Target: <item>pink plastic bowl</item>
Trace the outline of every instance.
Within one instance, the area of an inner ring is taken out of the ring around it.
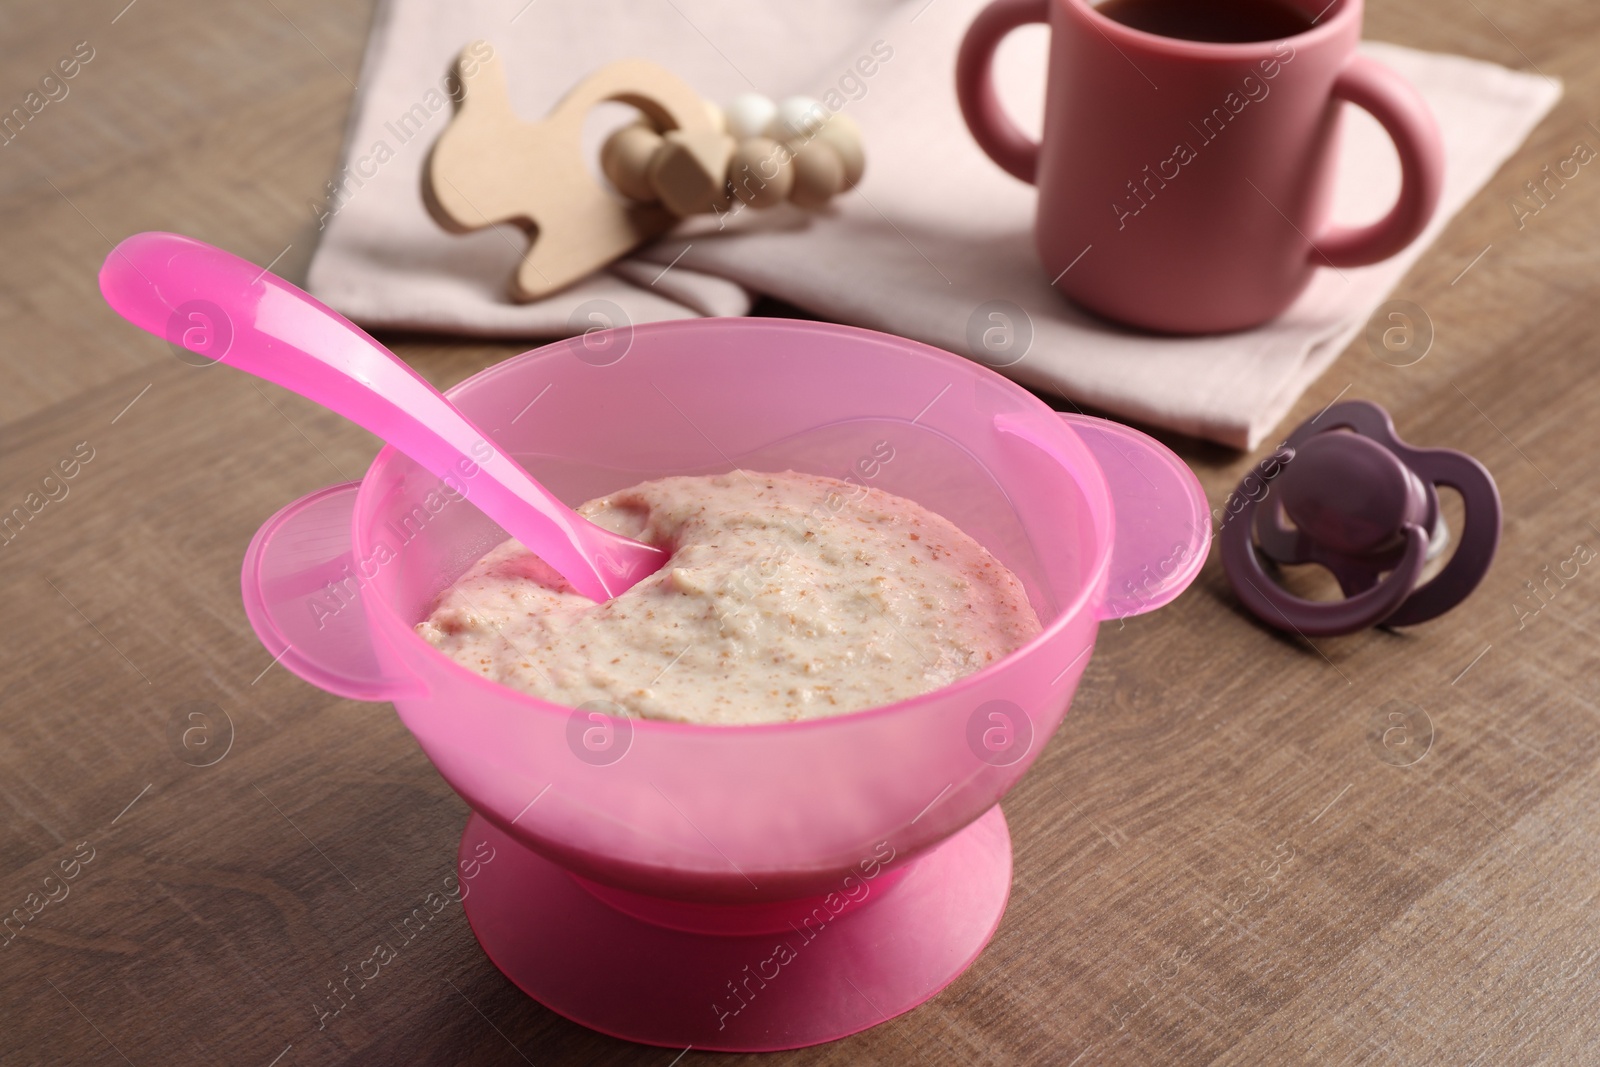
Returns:
[[[1059,414],[991,369],[923,345],[861,329],[786,320],[728,319],[660,323],[574,339],[524,353],[464,381],[448,394],[494,441],[570,504],[664,475],[791,469],[849,479],[912,499],[954,521],[1019,576],[1045,628],[1024,648],[943,690],[830,720],[737,728],[609,719],[511,691],[453,663],[413,633],[439,592],[506,534],[396,450],[384,448],[361,482],[332,487],[291,504],[261,527],[244,561],[243,592],[249,619],[269,651],[308,682],[350,698],[390,701],[436,768],[476,813],[461,842],[467,914],[491,958],[529,993],[559,1012],[602,1031],[656,1044],[749,1050],[805,1045],[862,1029],[930,997],[969,964],[996,929],[1009,886],[1010,842],[996,804],[1037,757],[1066,711],[1102,619],[1139,613],[1175,598],[1203,564],[1211,531],[1203,494],[1189,470],[1156,441],[1112,422]],[[836,521],[822,499],[808,522]]]

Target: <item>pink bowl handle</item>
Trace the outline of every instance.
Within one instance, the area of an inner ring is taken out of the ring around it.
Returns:
[[[1375,60],[1358,54],[1351,56],[1333,85],[1333,97],[1351,102],[1372,114],[1389,134],[1397,149],[1402,169],[1402,182],[1398,199],[1387,215],[1371,224],[1359,227],[1335,226],[1317,241],[1311,257],[1338,267],[1357,267],[1379,262],[1401,250],[1419,236],[1435,213],[1442,189],[1445,161],[1443,141],[1435,118],[1419,94],[1404,78]]]
[[[1049,0],[996,0],[979,14],[967,31],[959,50],[956,69],[956,90],[963,116],[978,145],[1005,171],[1030,184],[1035,182],[1039,144],[1020,130],[1004,112],[993,84],[992,71],[994,54],[1002,39],[1012,31],[1028,23],[1049,23]]]
[[[1191,584],[1206,560],[1212,539],[1211,517],[1203,487],[1183,461],[1158,441],[1121,423],[1079,414],[1054,413],[1073,431],[1099,468],[1109,493],[1111,554],[1105,588],[1097,614],[1103,620],[1142,614],[1170,603]],[[1054,438],[1057,425],[1044,425],[1050,416],[1008,412],[995,416],[996,429],[1031,443],[1069,472],[1083,468],[1084,459],[1063,452]]]
[[[1142,614],[1170,603],[1192,583],[1207,558],[1213,533],[1206,495],[1195,475],[1177,455],[1150,436],[1115,421],[1062,412],[1060,416],[1075,432],[1098,461],[1113,502],[1113,549],[1105,595],[1099,614],[1103,620]]]
[[[376,561],[356,561],[350,543],[354,505],[360,482],[351,482],[322,489],[286,506],[260,527],[246,552],[241,579],[243,602],[250,624],[274,660],[317,687],[341,696],[370,701],[426,696],[426,688],[416,678],[385,673],[362,603]]]

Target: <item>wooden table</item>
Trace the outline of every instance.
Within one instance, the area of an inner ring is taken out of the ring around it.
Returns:
[[[0,908],[43,907],[0,952],[0,1061],[7,1063],[700,1063],[733,1059],[624,1044],[571,1024],[519,993],[482,954],[456,907],[325,1030],[313,1005],[451,867],[466,812],[386,706],[335,700],[272,665],[245,623],[236,586],[240,553],[258,524],[286,500],[362,472],[378,444],[336,417],[238,373],[188,366],[105,308],[93,281],[111,240],[141,229],[182,229],[300,278],[316,239],[309,208],[333,167],[370,12],[363,0],[96,1],[67,8],[35,0],[0,14],[0,105],[9,108],[80,39],[95,56],[0,156],[0,513],[27,502],[62,460],[78,466],[0,550]],[[999,934],[971,969],[930,1004],[859,1036],[765,1061],[802,1064],[1600,1063],[1600,729],[1600,567],[1586,566],[1531,618],[1524,587],[1586,544],[1600,549],[1600,348],[1592,325],[1600,289],[1600,173],[1587,168],[1519,232],[1506,199],[1580,141],[1595,145],[1600,16],[1581,0],[1373,0],[1369,36],[1490,59],[1566,79],[1568,97],[1396,290],[1428,311],[1438,336],[1426,359],[1403,369],[1383,364],[1359,340],[1303,400],[1289,425],[1343,394],[1386,403],[1410,440],[1468,449],[1497,477],[1507,512],[1501,553],[1484,586],[1454,614],[1417,630],[1305,642],[1269,634],[1241,613],[1214,558],[1190,593],[1162,613],[1106,627],[1065,726],[1005,805],[1015,842],[1015,888]],[[515,352],[518,345],[392,337],[396,350],[442,387]],[[1172,441],[1219,504],[1251,459],[1180,438]],[[1414,708],[1410,750],[1377,739],[1395,700]],[[221,759],[193,767],[201,740]]]

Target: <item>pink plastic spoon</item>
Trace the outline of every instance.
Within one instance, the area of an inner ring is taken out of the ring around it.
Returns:
[[[239,257],[188,237],[149,231],[126,238],[109,255],[99,273],[100,290],[111,307],[132,324],[173,343],[285,387],[361,425],[457,489],[512,536],[551,565],[581,593],[601,602],[621,593],[665,563],[666,551],[609,532],[580,516],[546,490],[435,389],[363,330],[298,288]]]

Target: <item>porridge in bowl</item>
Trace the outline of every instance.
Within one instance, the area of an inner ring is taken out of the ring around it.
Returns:
[[[723,475],[664,477],[590,501],[576,510],[606,529],[671,549],[663,568],[607,603],[591,602],[514,539],[491,550],[442,593],[418,633],[456,662],[502,684],[569,707],[604,700],[631,716],[720,725],[771,723],[831,716],[894,702],[940,688],[999,659],[1037,635],[1041,626],[1016,576],[956,525],[909,500],[875,489],[812,474],[735,471]]]

